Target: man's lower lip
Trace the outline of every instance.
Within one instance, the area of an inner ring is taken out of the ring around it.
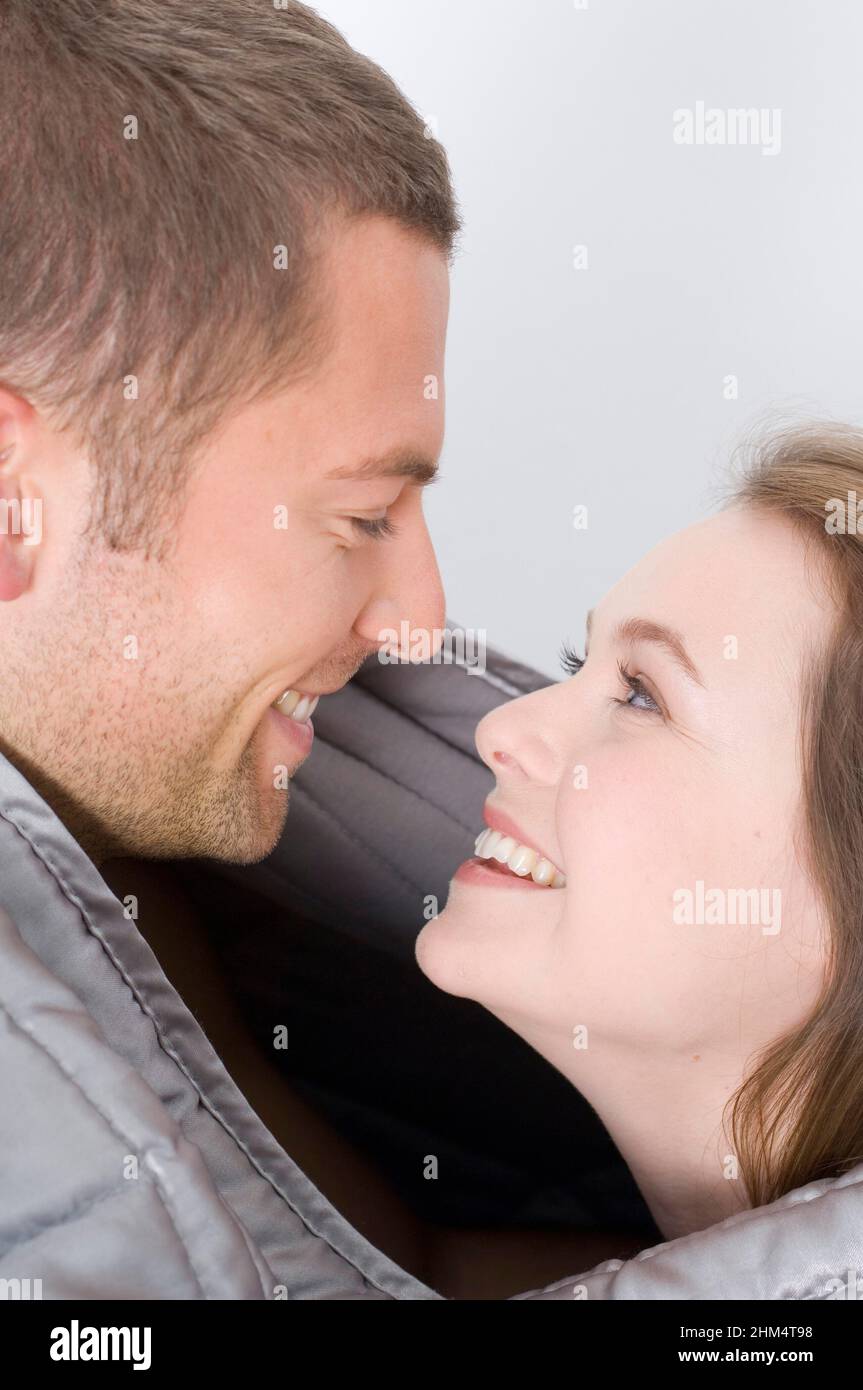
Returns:
[[[489,861],[474,857],[465,861],[459,868],[454,876],[454,881],[467,884],[474,884],[478,886],[521,889],[553,893],[559,891],[534,882],[530,875],[521,877],[507,871],[489,867]]]
[[[301,723],[283,714],[273,706],[269,706],[269,712],[280,734],[291,739],[298,752],[305,753],[311,748],[314,738],[314,728],[311,719]]]

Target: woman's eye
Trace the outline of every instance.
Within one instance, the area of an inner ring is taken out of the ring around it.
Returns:
[[[637,709],[641,709],[651,712],[662,713],[660,707],[650,694],[641,680],[627,671],[621,662],[618,662],[618,668],[621,679],[630,691],[630,695],[625,699],[617,699],[615,703]]]
[[[621,681],[629,688],[629,696],[623,700],[613,696],[614,703],[631,708],[662,714],[662,709],[647,689],[642,680],[625,669],[622,662],[618,661],[618,669]],[[586,659],[578,655],[567,643],[563,643],[560,656],[561,666],[568,675],[574,676],[584,667]]]

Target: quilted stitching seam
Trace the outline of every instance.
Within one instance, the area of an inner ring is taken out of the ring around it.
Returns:
[[[18,823],[6,808],[0,807],[0,817],[13,826],[51,875],[63,895],[78,911],[88,931],[97,939],[143,1013],[149,1018],[161,1047],[180,1070],[194,1090],[203,1106],[217,1121],[234,1142],[257,1173],[266,1181],[276,1194],[294,1213],[311,1235],[319,1239],[352,1268],[369,1287],[373,1287],[395,1299],[399,1298],[358,1266],[354,1260],[318,1229],[305,1213],[299,1210],[274,1177],[263,1169],[260,1163],[215,1104],[204,1093],[184,1062],[166,1036],[153,1009],[146,999],[140,987],[130,976],[90,917],[71,887],[67,884],[61,871]]]
[[[38,1033],[32,1023],[28,1025],[21,1021],[7,1004],[0,1000],[0,1007],[12,1024],[50,1059],[67,1082],[72,1085],[86,1103],[100,1118],[114,1137],[120,1141],[129,1152],[137,1152],[135,1145],[116,1122],[83,1087],[76,1076],[69,1071],[56,1053]],[[196,1262],[177,1223],[172,1201],[164,1189],[157,1173],[145,1167],[153,1188],[164,1207],[200,1292],[205,1296],[206,1275],[196,1267]],[[117,1186],[84,1205],[83,1210],[91,1209],[111,1196],[128,1189],[128,1182],[124,1180]],[[75,1219],[82,1214],[82,1210],[72,1209],[63,1217],[46,1225],[43,1229],[48,1230]],[[146,1153],[140,1156],[146,1163]],[[27,1239],[33,1240],[38,1232]]]

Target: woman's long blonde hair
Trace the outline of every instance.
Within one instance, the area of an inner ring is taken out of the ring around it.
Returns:
[[[863,1160],[863,430],[842,424],[814,422],[776,429],[750,451],[731,501],[784,515],[799,529],[803,543],[814,547],[836,605],[836,622],[801,675],[802,852],[823,906],[829,929],[823,986],[817,1002],[804,1022],[760,1051],[728,1105],[731,1140],[752,1205],[761,1206],[815,1179],[841,1174]],[[857,530],[856,497],[861,501],[860,534]]]

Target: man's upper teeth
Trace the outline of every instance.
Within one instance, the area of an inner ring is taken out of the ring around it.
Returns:
[[[504,835],[499,831],[486,828],[476,839],[475,850],[477,857],[485,859],[494,858],[520,877],[530,876],[538,884],[556,888],[566,887],[566,877],[556,866],[533,849],[516,841],[513,837]]]
[[[285,715],[297,722],[306,722],[316,708],[320,697],[307,695],[289,688],[275,703],[275,708]]]

